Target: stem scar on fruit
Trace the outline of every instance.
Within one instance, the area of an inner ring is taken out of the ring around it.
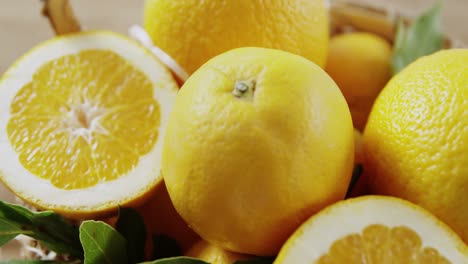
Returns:
[[[235,82],[233,91],[232,92],[233,95],[238,98],[252,99],[253,97],[253,92],[255,91],[255,87],[256,83],[254,79],[249,79],[251,80],[239,80]]]

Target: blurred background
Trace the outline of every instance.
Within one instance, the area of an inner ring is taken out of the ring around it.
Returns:
[[[1,42],[0,61],[0,74],[5,71],[14,60],[33,46],[53,36],[53,32],[47,20],[41,14],[41,0],[0,0],[0,38]],[[142,24],[142,16],[144,0],[70,0],[76,15],[85,29],[108,29],[126,34],[130,24]],[[443,30],[451,37],[461,40],[466,43],[468,42],[468,31],[465,26],[468,22],[466,14],[468,7],[468,0],[440,0],[443,4]],[[415,16],[432,5],[436,0],[355,0],[351,1],[394,11],[406,16]],[[331,0],[332,3],[341,0]]]

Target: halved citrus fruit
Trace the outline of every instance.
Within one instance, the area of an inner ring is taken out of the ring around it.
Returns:
[[[310,218],[293,234],[281,250],[275,263],[345,263],[349,264],[360,263],[468,263],[468,248],[462,241],[451,229],[428,212],[422,208],[399,198],[379,196],[363,196],[342,201],[330,206]]]
[[[0,178],[19,197],[40,208],[50,209],[71,217],[80,217],[102,213],[114,209],[118,206],[140,201],[161,182],[160,169],[161,142],[178,87],[169,70],[150,52],[132,40],[118,34],[104,31],[94,31],[67,35],[47,41],[30,51],[15,63],[4,75],[0,82]]]

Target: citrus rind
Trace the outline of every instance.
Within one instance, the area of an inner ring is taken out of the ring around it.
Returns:
[[[57,211],[70,216],[94,215],[140,200],[161,182],[160,165],[162,146],[162,139],[165,134],[165,129],[178,88],[168,69],[149,51],[135,41],[115,33],[104,31],[92,31],[56,37],[41,44],[30,51],[21,58],[5,73],[0,81],[0,157],[0,178],[16,195],[37,207]],[[114,180],[102,182],[94,186],[81,189],[69,190],[57,188],[47,180],[39,178],[23,167],[8,138],[7,125],[10,118],[10,106],[13,99],[19,90],[32,80],[34,73],[46,62],[70,54],[74,54],[87,49],[108,50],[116,53],[136,68],[143,72],[153,85],[153,97],[159,105],[160,117],[160,126],[158,132],[158,139],[149,153],[141,156],[138,163],[129,173]]]
[[[435,248],[440,254],[452,263],[468,263],[468,247],[462,242],[460,238],[443,223],[422,208],[399,198],[369,195],[342,201],[328,207],[310,218],[290,237],[281,250],[275,263],[314,263],[329,251],[330,246],[336,241],[353,233],[360,233],[370,225],[379,224],[390,228],[400,226],[407,227],[418,234],[424,247]]]

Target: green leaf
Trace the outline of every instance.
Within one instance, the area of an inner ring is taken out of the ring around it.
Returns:
[[[275,258],[276,257],[256,257],[256,258],[245,260],[240,260],[233,263],[235,264],[271,264],[274,262]]]
[[[69,254],[82,259],[83,257],[83,252],[79,238],[79,231],[77,227],[73,226],[67,222],[59,215],[49,211],[33,214],[32,221],[35,227],[39,229],[43,233],[47,233],[47,238],[40,234],[31,236],[41,241],[47,248],[56,252]]]
[[[81,224],[79,229],[80,233],[79,235],[84,251],[84,264],[93,264],[97,263],[104,264],[128,264],[128,259],[126,249],[126,241],[115,229],[103,222],[88,220],[90,221],[85,221]]]
[[[28,225],[32,224],[32,222],[31,218],[33,217],[34,213],[27,209],[19,205],[12,204],[2,201],[0,201],[0,218],[7,219],[16,223],[24,225]]]
[[[15,205],[0,201],[0,246],[5,244],[18,235],[27,233],[29,236],[33,233],[25,229],[25,225],[32,225],[31,217],[33,213],[26,209],[18,205]]]
[[[31,233],[22,229],[21,225],[18,224],[12,221],[8,221],[7,219],[1,218],[0,219],[0,246],[2,246],[8,242],[16,237],[17,235],[25,233]]]
[[[172,257],[170,258],[166,258],[153,261],[149,262],[144,262],[140,264],[211,264],[205,261],[189,257]]]
[[[38,240],[48,248],[60,254],[68,254],[76,258],[83,259],[83,252],[79,239],[78,228],[72,225],[66,221],[59,215],[50,211],[35,213],[21,206],[0,201],[0,246],[4,244],[15,237],[20,234],[26,235]]]
[[[127,242],[126,244],[129,263],[135,263],[143,261],[145,256],[144,247],[145,249],[146,235],[146,230],[144,220],[136,210],[129,208],[120,208],[118,220],[116,224],[116,228],[119,233],[125,238]]]
[[[352,175],[348,189],[345,197],[349,197],[352,191],[359,179],[363,171],[363,166],[360,164],[356,164],[353,170]]]
[[[443,35],[441,29],[441,14],[442,6],[440,2],[422,14],[412,22],[410,26],[406,27],[402,20],[398,21],[396,36],[393,50],[392,61],[392,66],[393,74],[397,73],[412,62],[420,57],[431,54],[439,50],[443,47]]]

